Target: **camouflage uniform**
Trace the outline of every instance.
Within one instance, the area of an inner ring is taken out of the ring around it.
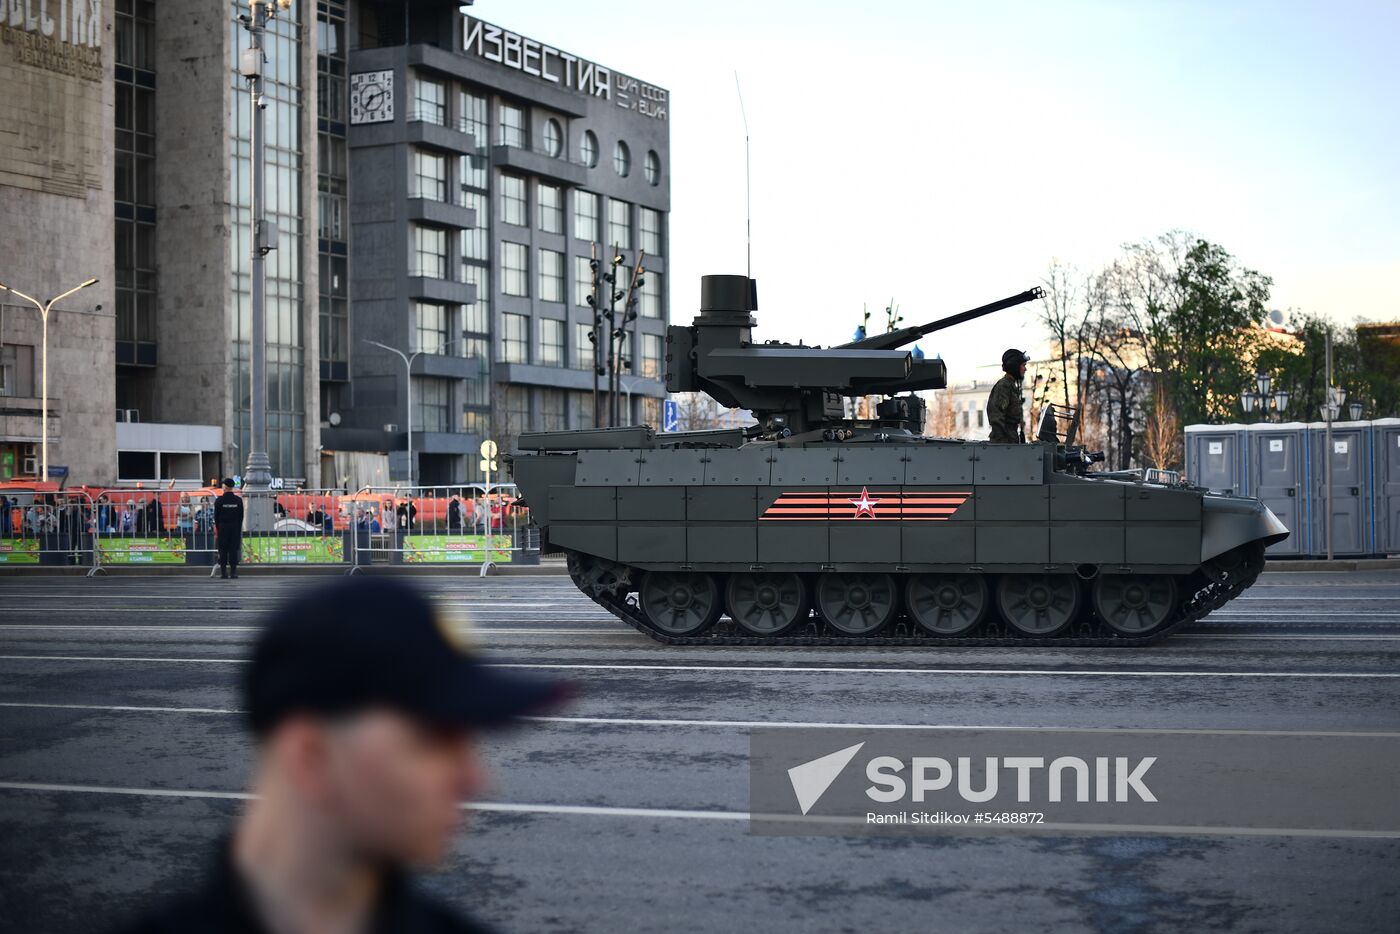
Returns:
[[[987,417],[991,427],[990,441],[997,443],[1024,443],[1023,420],[1023,406],[1022,383],[1010,374],[1006,374],[993,386],[987,405]]]

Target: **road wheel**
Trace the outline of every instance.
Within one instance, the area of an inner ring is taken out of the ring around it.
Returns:
[[[893,619],[898,608],[898,592],[893,578],[887,574],[827,574],[818,579],[816,601],[821,615],[832,627],[844,634],[856,636],[868,635],[878,631]]]
[[[1081,597],[1078,579],[1071,575],[1025,574],[1009,574],[1001,577],[997,590],[998,607],[1008,624],[1023,635],[1043,637],[1055,635],[1065,629],[1079,614]]]
[[[659,632],[673,636],[688,636],[700,633],[712,626],[718,618],[722,610],[719,587],[713,576],[701,573],[649,572],[643,576],[639,596],[640,605],[649,623]]]
[[[983,622],[990,605],[989,589],[983,576],[968,574],[920,574],[910,576],[905,589],[905,608],[910,618],[923,629],[936,635],[952,636],[969,632]]]
[[[1178,603],[1176,581],[1168,575],[1101,575],[1096,579],[1093,589],[1094,608],[1101,619],[1114,631],[1126,636],[1139,636],[1155,631],[1173,618]]]
[[[761,636],[776,636],[789,631],[807,621],[809,611],[807,587],[799,575],[791,573],[752,573],[731,575],[726,588],[727,607],[731,617],[739,627],[751,634]]]

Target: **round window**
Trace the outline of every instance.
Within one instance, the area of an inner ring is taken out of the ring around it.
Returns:
[[[590,130],[586,130],[583,135],[580,144],[580,154],[583,164],[590,168],[596,167],[599,159],[599,146],[597,136]]]
[[[658,186],[661,175],[661,168],[659,156],[654,150],[649,150],[646,156],[645,165],[645,173],[646,179],[651,186]]]
[[[558,158],[563,150],[563,132],[558,120],[551,118],[546,121],[544,129],[544,141],[546,153],[552,157]]]
[[[622,177],[627,177],[630,172],[630,151],[626,143],[620,140],[616,144],[614,152],[614,165],[616,173]]]

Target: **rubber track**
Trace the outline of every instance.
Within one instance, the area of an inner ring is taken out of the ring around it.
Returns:
[[[1253,584],[1263,569],[1262,554],[1238,578],[1219,583],[1208,581],[1182,604],[1183,615],[1147,635],[1131,637],[1118,634],[1104,625],[1086,608],[1083,616],[1059,635],[1044,637],[1016,634],[992,612],[980,627],[986,635],[947,637],[912,633],[916,627],[902,616],[879,633],[871,636],[851,636],[834,631],[816,618],[798,633],[767,637],[744,634],[725,616],[705,633],[694,636],[673,636],[652,628],[636,604],[612,594],[594,594],[581,582],[577,556],[571,551],[568,556],[569,573],[578,589],[616,617],[659,643],[678,646],[771,647],[776,645],[814,647],[893,647],[897,646],[958,647],[1137,648],[1161,643],[1182,625],[1198,621],[1236,597]]]

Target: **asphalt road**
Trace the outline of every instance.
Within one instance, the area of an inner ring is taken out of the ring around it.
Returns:
[[[754,725],[819,723],[1147,729],[1394,731],[1400,721],[1400,571],[1344,574],[1267,574],[1243,597],[1158,647],[1142,650],[943,649],[670,649],[651,643],[577,594],[565,577],[423,579],[471,618],[474,638],[500,661],[537,666],[578,682],[584,693],[568,711],[489,741],[496,783],[447,867],[426,880],[437,893],[506,931],[731,930],[805,931],[1365,931],[1400,930],[1400,840],[1383,838],[1213,835],[1046,837],[762,837],[748,832],[748,735]],[[250,751],[238,714],[237,678],[263,611],[309,578],[247,575],[234,583],[191,577],[0,577],[0,928],[28,932],[95,931],[196,878],[212,842],[238,813]]]

